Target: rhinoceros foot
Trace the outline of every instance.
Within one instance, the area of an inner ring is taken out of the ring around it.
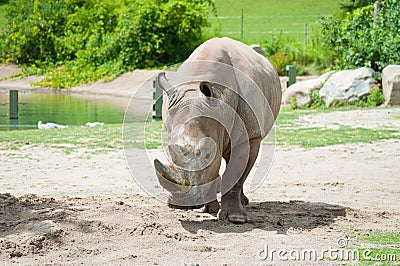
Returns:
[[[242,224],[246,222],[247,222],[247,214],[245,211],[241,212],[237,212],[230,210],[223,210],[221,209],[218,213],[218,219],[221,220],[227,220],[232,223],[238,224]]]
[[[218,219],[221,220],[228,220],[229,222],[241,224],[247,222],[247,214],[240,201],[236,200],[230,201],[225,201],[225,203],[224,204],[224,199],[222,199],[222,204],[221,208],[218,213]]]

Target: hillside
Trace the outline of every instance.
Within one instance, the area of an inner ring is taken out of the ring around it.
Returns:
[[[243,40],[246,42],[257,42],[269,37],[272,34],[278,34],[281,32],[286,36],[304,41],[304,34],[305,22],[307,25],[307,32],[309,37],[315,29],[317,16],[324,16],[332,14],[339,9],[340,0],[328,0],[324,1],[308,0],[293,0],[289,1],[267,0],[252,1],[250,0],[215,0],[216,9],[218,13],[219,19],[212,19],[212,23],[215,25],[219,23],[220,27],[221,35],[233,37],[237,39],[241,39],[241,16],[242,8],[244,13]]]

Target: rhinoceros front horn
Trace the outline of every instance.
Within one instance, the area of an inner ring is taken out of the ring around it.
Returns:
[[[157,159],[154,160],[154,165],[156,170],[156,174],[159,182],[161,186],[165,189],[170,192],[176,192],[180,190],[177,180],[174,177],[173,171],[169,167],[165,165]]]

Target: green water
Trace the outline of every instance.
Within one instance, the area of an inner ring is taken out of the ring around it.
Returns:
[[[70,126],[79,126],[84,125],[88,122],[102,122],[106,124],[122,123],[125,109],[105,101],[89,99],[85,99],[70,95],[51,93],[47,94],[37,93],[24,93],[20,92],[18,98],[19,105],[18,106],[19,113],[18,119],[9,119],[9,94],[8,93],[0,93],[0,130],[27,129],[37,128],[37,124],[40,119],[44,123],[50,122]]]

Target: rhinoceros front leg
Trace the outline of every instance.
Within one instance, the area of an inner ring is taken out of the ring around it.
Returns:
[[[247,215],[246,211],[243,206],[242,202],[246,200],[248,198],[244,196],[243,191],[243,185],[245,181],[257,158],[261,141],[261,137],[256,139],[249,140],[250,147],[249,151],[247,148],[240,147],[240,145],[232,150],[232,157],[229,162],[225,171],[223,178],[229,178],[242,169],[237,169],[237,166],[241,164],[240,160],[247,157],[247,154],[244,154],[244,151],[249,152],[248,156],[248,160],[242,175],[239,179],[237,183],[226,193],[222,196],[221,201],[221,208],[218,214],[218,219],[223,220],[227,220],[233,223],[243,223],[247,221]],[[248,145],[246,143],[242,145]]]

